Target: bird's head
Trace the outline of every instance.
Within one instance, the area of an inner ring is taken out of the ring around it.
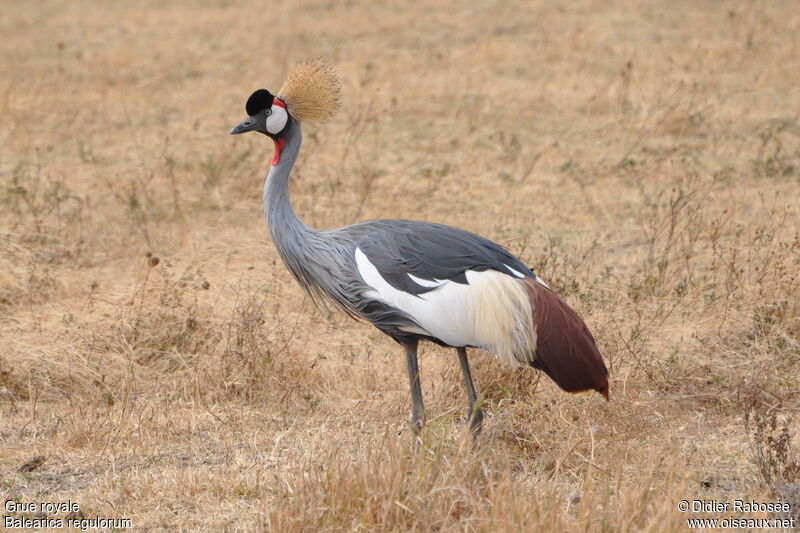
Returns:
[[[231,130],[230,134],[239,134],[251,131],[256,131],[271,137],[274,141],[279,138],[286,128],[289,121],[289,115],[284,101],[273,95],[266,89],[259,89],[248,98],[245,107],[248,116]]]
[[[259,89],[248,98],[245,107],[248,117],[231,130],[230,134],[239,134],[251,131],[257,131],[272,138],[275,143],[275,150],[272,165],[278,164],[286,135],[296,124],[322,124],[329,120],[339,108],[340,87],[334,69],[321,60],[317,59],[300,63],[291,70],[277,95],[272,95],[267,89]]]

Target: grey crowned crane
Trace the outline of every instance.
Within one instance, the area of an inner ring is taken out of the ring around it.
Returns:
[[[315,302],[336,306],[351,316],[371,323],[404,347],[411,390],[411,425],[416,434],[423,426],[424,413],[417,359],[418,341],[424,339],[456,349],[468,397],[469,423],[474,436],[480,432],[483,416],[470,373],[466,347],[479,347],[492,353],[511,366],[530,366],[543,371],[563,389],[570,392],[597,390],[608,400],[608,372],[593,337],[580,317],[520,260],[498,244],[468,231],[440,224],[411,220],[372,220],[326,231],[310,228],[297,217],[290,203],[288,181],[302,143],[301,124],[326,122],[339,107],[339,84],[331,67],[318,60],[297,64],[275,97],[265,89],[256,90],[246,102],[247,118],[231,130],[232,135],[256,130],[274,141],[272,164],[264,188],[263,202],[269,233],[286,267]]]

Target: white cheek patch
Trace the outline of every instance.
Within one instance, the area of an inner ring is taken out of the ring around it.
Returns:
[[[271,115],[267,117],[266,126],[267,131],[272,134],[279,134],[284,128],[288,120],[288,116],[287,112],[284,108],[274,104],[271,109],[272,111]]]

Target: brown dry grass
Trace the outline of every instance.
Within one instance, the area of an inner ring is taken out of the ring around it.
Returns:
[[[127,517],[148,530],[443,531],[686,530],[679,499],[789,498],[796,485],[797,424],[788,418],[800,405],[800,299],[798,295],[800,166],[800,13],[791,2],[585,1],[557,4],[325,2],[256,4],[234,0],[181,6],[174,3],[13,2],[3,9],[0,63],[0,418],[2,495],[21,501],[77,501],[86,516]],[[414,454],[407,426],[408,393],[401,351],[371,327],[315,311],[280,264],[264,230],[260,194],[271,149],[259,136],[228,137],[251,90],[263,86],[275,90],[295,60],[322,55],[336,65],[344,84],[342,112],[326,129],[308,134],[292,185],[294,205],[310,225],[330,227],[381,216],[418,218],[463,226],[509,246],[561,292],[585,316],[612,368],[610,404],[593,395],[567,396],[534,372],[505,371],[484,354],[473,354],[475,377],[487,407],[486,429],[477,448],[465,444],[460,418],[465,402],[454,353],[428,345],[422,349],[423,393],[431,415],[422,450]],[[45,463],[26,473],[17,469],[37,455]]]

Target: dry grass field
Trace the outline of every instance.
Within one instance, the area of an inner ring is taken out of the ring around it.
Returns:
[[[255,2],[209,0],[200,2],[5,2],[0,29],[0,496],[18,502],[76,502],[83,517],[128,518],[141,531],[686,531],[689,514],[677,510],[680,499],[791,501],[800,516],[800,393],[800,12],[794,2],[686,0],[488,2]],[[328,228],[376,217],[417,218],[460,226],[492,238],[520,256],[586,318],[611,369],[611,402],[596,394],[568,395],[535,371],[504,370],[488,354],[473,351],[473,373],[487,413],[483,436],[472,447],[461,421],[466,402],[455,353],[426,343],[421,350],[422,388],[429,414],[422,444],[415,452],[408,424],[409,394],[402,350],[372,327],[314,307],[284,268],[266,234],[260,197],[273,146],[261,135],[229,136],[251,91],[262,86],[275,90],[296,60],[322,55],[335,65],[343,84],[343,108],[331,125],[307,134],[291,187],[296,210],[309,225]],[[768,513],[710,513],[696,516],[767,517]]]

